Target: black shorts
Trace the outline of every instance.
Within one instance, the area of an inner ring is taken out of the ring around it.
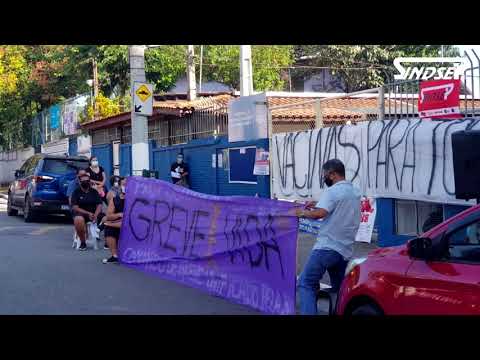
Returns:
[[[86,215],[80,214],[73,214],[73,210],[72,213],[73,218],[77,217],[78,216],[83,217],[85,221],[85,224],[88,224],[86,223],[91,222],[90,218]],[[97,226],[99,226],[101,221],[106,215],[102,213],[100,213],[97,218]]]
[[[120,229],[107,226],[105,226],[104,234],[105,238],[108,237],[112,237],[116,239],[118,241],[120,234]]]

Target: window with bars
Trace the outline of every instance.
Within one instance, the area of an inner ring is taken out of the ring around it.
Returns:
[[[400,200],[396,199],[395,205],[396,235],[409,235],[416,236],[422,234],[425,228],[431,227],[436,224],[442,222],[444,218],[443,209],[443,205],[434,203],[410,200]]]
[[[92,133],[92,145],[107,144],[120,139],[120,129],[116,127],[112,127],[114,128],[111,128],[95,130]]]

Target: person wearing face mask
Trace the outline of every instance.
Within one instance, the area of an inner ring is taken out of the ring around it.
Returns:
[[[72,210],[74,217],[74,226],[81,243],[79,250],[86,250],[86,233],[87,229],[86,224],[89,222],[98,222],[99,216],[101,213],[102,205],[102,201],[97,191],[91,187],[89,174],[87,173],[80,177],[80,187],[73,192],[71,199]]]
[[[184,162],[184,158],[183,154],[179,153],[177,156],[177,158],[176,162],[171,165],[171,174],[172,182],[177,185],[183,186],[188,188],[188,180],[189,170],[188,165]]]
[[[68,196],[70,207],[71,205],[71,198],[73,193],[76,189],[80,187],[80,177],[86,174],[86,170],[81,168],[78,168],[76,174],[77,175],[75,179],[70,182],[66,192],[67,198]]]
[[[103,167],[99,166],[98,158],[94,156],[90,160],[90,166],[85,170],[89,173],[91,182],[93,186],[98,192],[102,200],[107,204],[105,188],[106,176]]]
[[[316,242],[299,280],[300,314],[305,315],[314,315],[318,314],[316,294],[319,289],[319,283],[326,271],[328,271],[333,292],[338,291],[340,287],[348,261],[353,256],[353,246],[360,223],[361,218],[360,205],[361,195],[359,189],[355,188],[351,182],[345,180],[345,166],[339,159],[333,159],[326,162],[323,166],[323,178],[326,188],[317,203],[311,202],[306,205],[304,209],[296,209],[297,217],[312,219],[321,219]]]
[[[117,246],[120,235],[120,230],[123,217],[124,204],[125,200],[126,178],[119,178],[119,191],[117,195],[110,200],[107,211],[105,226],[105,238],[109,248],[111,252],[111,257],[102,261],[105,264],[118,262]]]
[[[117,175],[113,175],[110,179],[110,183],[111,187],[106,196],[107,204],[109,204],[112,199],[117,196],[120,192],[120,180],[122,179],[121,177]]]

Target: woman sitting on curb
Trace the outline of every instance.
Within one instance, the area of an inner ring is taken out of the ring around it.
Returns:
[[[107,259],[103,259],[104,264],[110,263],[114,263],[118,262],[118,255],[117,251],[118,243],[123,216],[123,212],[125,199],[125,195],[126,179],[121,177],[119,182],[120,186],[120,190],[118,194],[109,201],[106,218],[105,225],[105,239],[111,252],[112,256]]]

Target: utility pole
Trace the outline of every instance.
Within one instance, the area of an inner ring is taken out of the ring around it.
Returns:
[[[251,45],[241,45],[240,48],[240,90],[241,96],[247,96],[253,94],[253,83],[251,53]]]
[[[148,117],[135,112],[134,106],[132,105],[131,114],[132,144],[132,175],[141,175],[143,169],[150,169],[149,158],[148,135]],[[145,50],[145,46],[141,45],[133,45],[129,47],[130,74],[131,88],[132,104],[133,104],[134,94],[133,94],[135,82],[146,82],[145,69],[145,61],[144,56]]]
[[[187,98],[190,102],[191,101],[196,99],[196,80],[195,75],[194,52],[194,46],[192,45],[188,45],[187,52],[187,81],[188,83]]]
[[[199,93],[203,92],[202,91],[202,76],[203,58],[203,45],[201,45],[200,48],[200,65],[199,74]]]
[[[94,119],[97,119],[98,115],[97,102],[97,98],[99,91],[98,77],[98,73],[97,62],[95,58],[92,58],[93,76],[93,103],[94,115]]]

